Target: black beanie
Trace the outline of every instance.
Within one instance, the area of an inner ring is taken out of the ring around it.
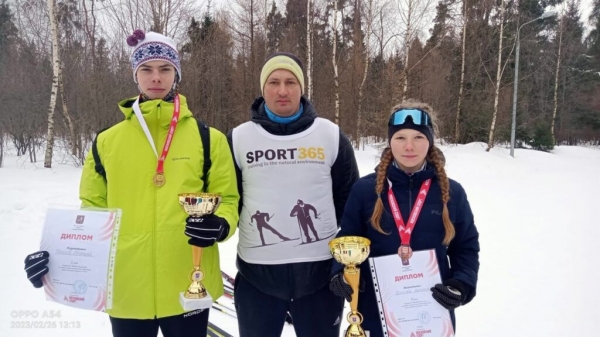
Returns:
[[[402,129],[412,129],[420,132],[424,134],[427,138],[429,142],[429,149],[434,145],[433,141],[433,137],[434,133],[432,127],[428,125],[427,126],[414,124],[411,116],[408,116],[404,124],[398,125],[390,125],[388,128],[388,144],[390,144],[391,139],[394,134],[398,131]]]

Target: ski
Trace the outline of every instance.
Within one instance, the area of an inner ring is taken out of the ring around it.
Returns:
[[[233,337],[233,336],[214,324],[210,322],[208,324],[209,330],[211,330],[219,337]]]
[[[221,271],[223,280],[224,292],[224,296],[229,297],[227,298],[233,299],[234,295],[234,285],[235,279],[223,271]]]
[[[218,303],[213,303],[212,306],[212,308],[235,319],[237,319],[237,317],[234,311],[228,308],[223,306]]]
[[[209,327],[207,330],[207,337],[219,337],[219,335],[218,335]]]
[[[233,294],[226,291],[223,293],[223,297],[224,296],[232,300],[233,300]]]
[[[236,313],[236,309],[233,307],[224,303],[217,301],[215,301],[215,303],[221,306],[234,313]]]
[[[232,287],[234,287],[235,283],[235,278],[234,278],[225,272],[221,270],[222,276],[230,285]]]
[[[226,285],[225,284],[223,289],[224,291],[224,295],[228,296],[229,297],[233,297],[234,293],[234,292],[233,288],[230,287]]]

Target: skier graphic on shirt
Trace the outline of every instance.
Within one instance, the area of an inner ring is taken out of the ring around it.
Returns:
[[[263,228],[270,230],[273,234],[277,235],[281,240],[285,241],[289,241],[290,239],[282,235],[278,231],[268,224],[268,220],[269,222],[273,216],[272,216],[267,213],[261,213],[258,209],[255,214],[251,216],[250,222],[251,224],[256,220],[259,233],[262,244],[262,246],[266,246],[263,234]]]
[[[320,240],[315,229],[310,213],[311,209],[314,213],[315,219],[319,219],[318,217],[319,215],[315,207],[309,204],[304,204],[304,202],[299,199],[290,214],[290,218],[296,216],[298,220],[299,225],[304,233],[306,239],[306,243]],[[315,237],[312,240],[309,233],[309,227]]]

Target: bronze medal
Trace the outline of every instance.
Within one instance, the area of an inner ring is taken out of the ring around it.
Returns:
[[[400,257],[402,261],[402,265],[404,266],[408,266],[409,264],[409,260],[412,256],[412,249],[407,245],[401,245],[399,249],[398,250],[398,254]]]
[[[412,250],[410,246],[406,245],[401,245],[398,251],[399,256],[404,260],[407,260],[411,258],[412,256]]]
[[[161,187],[167,182],[163,173],[157,172],[153,177],[153,182],[157,187]]]

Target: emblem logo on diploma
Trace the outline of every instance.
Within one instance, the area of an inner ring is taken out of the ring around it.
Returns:
[[[212,305],[213,300],[202,283],[204,277],[204,273],[201,267],[202,254],[203,248],[192,246],[192,254],[193,268],[189,274],[189,278],[191,282],[186,291],[180,293],[180,302],[185,311],[210,308]],[[202,217],[214,213],[220,204],[222,195],[213,193],[185,193],[178,195],[179,203],[188,215],[192,217]]]

